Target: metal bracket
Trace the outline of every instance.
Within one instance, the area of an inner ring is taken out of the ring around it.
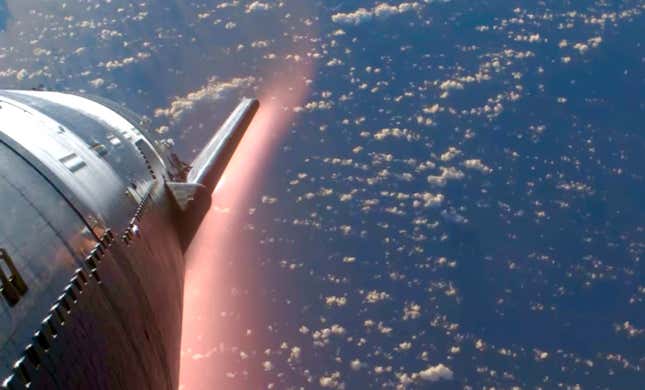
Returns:
[[[179,237],[182,244],[182,248],[186,249],[188,246],[211,204],[211,193],[204,185],[196,183],[188,183],[166,182],[166,186],[175,202],[178,212],[176,225]]]
[[[21,298],[23,296],[27,293],[28,289],[27,285],[15,266],[12,258],[4,248],[0,248],[0,260],[5,263],[10,273],[8,276],[0,265],[0,272],[1,292],[7,302],[12,306],[16,305]]]
[[[189,183],[167,182],[166,185],[181,212],[187,212],[192,207],[194,202],[198,202],[204,199],[208,200],[210,206],[210,194],[205,186],[195,183]]]

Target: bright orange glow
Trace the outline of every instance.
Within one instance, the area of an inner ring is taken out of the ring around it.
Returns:
[[[277,78],[260,97],[261,107],[235,153],[213,195],[213,206],[207,215],[188,251],[185,281],[180,389],[213,389],[230,387],[230,380],[226,376],[226,372],[235,370],[235,362],[230,360],[231,353],[221,358],[222,352],[230,351],[243,332],[232,328],[231,322],[221,313],[238,312],[254,308],[232,308],[227,301],[233,287],[228,268],[229,262],[234,261],[245,244],[239,233],[241,229],[241,216],[248,212],[249,202],[261,178],[262,169],[268,164],[271,153],[275,151],[278,143],[283,137],[293,116],[293,107],[301,103],[307,92],[305,80],[311,72],[311,66],[298,66],[297,72]]]

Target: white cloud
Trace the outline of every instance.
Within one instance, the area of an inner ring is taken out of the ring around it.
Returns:
[[[337,13],[332,16],[332,21],[339,24],[352,25],[358,25],[372,20],[373,19],[384,20],[392,16],[420,9],[421,5],[417,2],[410,3],[405,2],[398,5],[392,5],[385,3],[378,4],[374,8],[370,9],[360,8],[355,11],[347,13]]]
[[[228,81],[220,81],[215,78],[211,78],[207,83],[199,89],[191,92],[183,97],[178,97],[170,103],[170,106],[166,108],[159,108],[155,110],[155,117],[166,117],[175,122],[181,120],[186,113],[192,111],[197,104],[217,101],[222,99],[231,91],[251,86],[255,81],[255,77],[234,78]]]
[[[492,172],[492,169],[484,164],[480,159],[468,159],[470,160],[465,160],[462,165],[466,168],[479,171],[485,174]]]
[[[348,13],[339,13],[332,15],[332,21],[339,24],[354,25],[358,25],[364,22],[370,21],[373,17],[373,13],[364,8],[360,8],[355,11]]]
[[[90,83],[94,88],[99,88],[104,85],[105,82],[104,79],[100,78],[96,78],[98,79],[91,80]]]
[[[385,19],[391,16],[419,9],[421,4],[417,3],[410,3],[404,2],[397,6],[392,6],[388,4],[384,3],[380,4],[373,8],[374,16],[378,19]]]
[[[572,47],[577,50],[582,54],[583,54],[588,51],[589,47],[585,44],[583,43],[577,43]]]
[[[445,91],[452,90],[460,90],[464,89],[464,88],[463,84],[456,80],[446,80],[440,84],[440,89]]]
[[[338,306],[338,307],[346,305],[347,301],[346,297],[333,296],[329,296],[325,298],[325,301],[326,305],[331,306]]]
[[[372,136],[377,140],[381,141],[388,137],[399,138],[404,138],[408,141],[411,141],[419,139],[419,135],[407,129],[393,128],[382,128]]]
[[[264,195],[263,195],[261,199],[261,202],[264,204],[274,204],[278,202],[278,200],[277,198]]]
[[[440,109],[440,106],[437,104],[433,104],[435,105],[425,107],[423,110],[423,112],[429,114],[433,114],[437,113]]]
[[[316,331],[312,333],[313,342],[314,346],[319,347],[323,347],[329,343],[331,335],[337,336],[341,336],[345,335],[346,329],[338,324],[334,324],[329,328],[324,328]]]
[[[425,370],[419,372],[418,374],[420,379],[427,381],[434,382],[444,379],[445,380],[451,380],[453,377],[453,373],[451,369],[442,364],[437,364],[439,365],[429,367]]]
[[[449,380],[453,379],[453,371],[441,363],[435,366],[430,366],[426,369],[421,371],[410,374],[406,373],[396,373],[399,383],[404,387],[397,387],[400,388],[405,388],[409,385],[423,381],[436,382],[442,380]]]
[[[420,305],[413,303],[409,303],[411,304],[406,304],[404,308],[404,314],[403,319],[405,320],[412,319],[416,319],[420,317],[421,315],[421,309]]]
[[[261,2],[259,1],[254,1],[253,3],[249,4],[246,8],[246,13],[250,13],[260,11],[266,11],[270,9],[271,8],[270,4]]]
[[[440,167],[441,171],[441,175],[431,175],[427,177],[428,184],[434,185],[440,187],[444,187],[447,183],[448,180],[459,180],[464,177],[464,173],[460,170],[454,167]]]
[[[301,348],[297,346],[294,346],[291,350],[289,360],[293,361],[297,361],[300,359],[301,355]]]
[[[443,202],[445,198],[443,194],[434,194],[427,192],[422,193],[417,193],[413,194],[414,198],[418,199],[413,202],[413,207],[419,207],[423,206],[424,208],[435,207],[440,206]]]
[[[584,54],[591,48],[597,48],[602,42],[602,37],[598,36],[597,37],[593,37],[589,39],[588,39],[586,43],[582,42],[577,43],[573,45],[573,48],[579,52],[580,54]]]
[[[368,292],[365,298],[365,301],[369,303],[376,303],[390,298],[389,294],[385,292],[381,292],[374,290]]]
[[[449,147],[449,149],[444,153],[440,156],[441,161],[447,162],[453,159],[461,154],[461,153],[462,152],[454,147]]]
[[[335,372],[328,376],[324,376],[320,377],[319,382],[320,386],[324,388],[335,388],[344,387],[342,382],[340,381],[340,377],[341,377],[339,372]]]

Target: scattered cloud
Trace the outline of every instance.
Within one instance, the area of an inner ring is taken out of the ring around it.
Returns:
[[[492,172],[492,169],[484,164],[480,159],[467,159],[469,160],[465,160],[462,164],[465,168],[478,171],[485,174]]]
[[[420,9],[421,8],[421,4],[417,2],[405,2],[398,5],[392,5],[385,3],[381,3],[372,8],[373,9],[360,8],[352,12],[344,13],[337,13],[332,16],[332,21],[339,24],[350,25],[358,25],[370,21],[374,19],[379,20],[384,20],[392,16]]]
[[[453,373],[451,369],[442,364],[439,364],[435,366],[431,366],[424,370],[418,373],[420,379],[426,381],[435,382],[441,380],[451,380],[453,377]]]
[[[271,5],[268,3],[257,1],[252,2],[254,3],[249,4],[246,8],[246,13],[249,13],[261,11],[266,11],[270,9],[271,9]]]
[[[165,117],[174,122],[180,121],[186,113],[192,111],[196,105],[207,103],[211,103],[222,99],[233,91],[249,87],[254,84],[255,78],[251,76],[247,77],[235,78],[227,81],[221,81],[216,78],[212,78],[203,86],[197,90],[193,91],[182,97],[178,97],[173,100],[168,108],[159,108],[155,110],[155,117]]]

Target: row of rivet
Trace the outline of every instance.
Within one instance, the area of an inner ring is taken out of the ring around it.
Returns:
[[[49,315],[41,322],[41,329],[34,334],[32,341],[25,349],[21,358],[13,365],[13,373],[2,383],[2,387],[8,389],[25,389],[29,387],[44,363],[48,353],[71,316],[73,307],[81,298],[92,279],[96,280],[97,284],[101,283],[98,271],[98,265],[115,237],[108,229],[100,241],[85,259],[85,264],[89,269],[89,273],[82,267],[77,269],[69,284],[64,288],[64,292],[58,298],[55,304],[51,307]]]
[[[157,178],[155,173],[150,162],[147,157],[143,151],[137,143],[135,143],[135,147],[136,146],[144,161],[149,172],[154,180]]]
[[[140,203],[137,208],[133,217],[130,221],[128,226],[125,230],[121,237],[125,244],[129,245],[135,237],[140,237],[140,233],[138,225],[140,222],[144,212],[151,198],[151,193],[153,186],[152,184]]]

